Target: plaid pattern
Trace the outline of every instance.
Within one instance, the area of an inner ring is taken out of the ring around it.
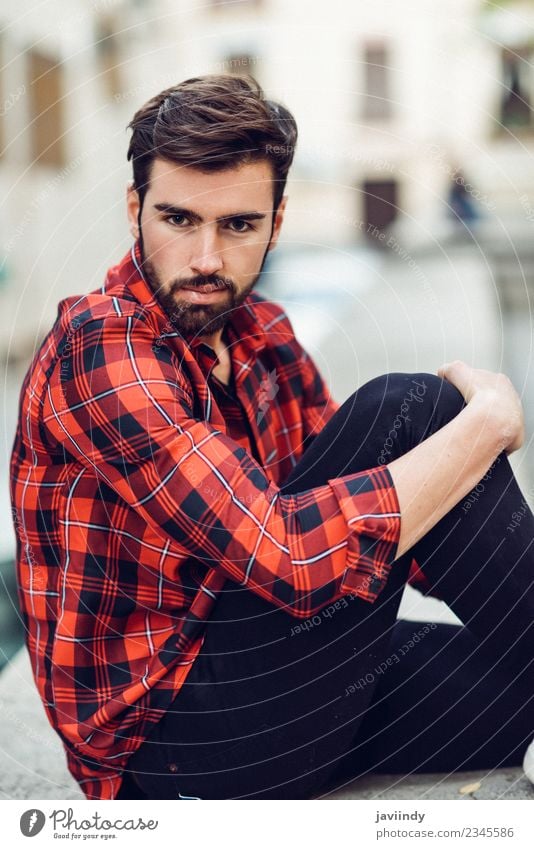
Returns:
[[[304,619],[350,592],[372,603],[385,584],[400,536],[400,509],[387,465],[330,480],[325,485],[293,495],[282,495],[279,486],[303,454],[303,447],[338,409],[314,364],[296,340],[290,322],[279,306],[252,292],[227,324],[236,393],[249,425],[229,415],[230,429],[214,397],[212,368],[218,361],[209,345],[176,333],[140,271],[137,243],[95,291],[59,302],[57,319],[33,359],[21,389],[18,425],[11,460],[11,496],[16,534],[20,602],[35,680],[49,719],[65,745],[68,767],[88,798],[115,799],[129,755],[141,744],[176,696],[201,647],[205,622],[227,580],[253,591],[292,616]],[[250,432],[261,463],[251,456]]]

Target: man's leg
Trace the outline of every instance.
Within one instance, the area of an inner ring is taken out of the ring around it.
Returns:
[[[305,624],[228,581],[207,627],[204,646],[172,708],[131,762],[148,794],[173,799],[179,794],[207,798],[307,798],[326,781],[345,752],[349,751],[375,690],[372,683],[348,700],[344,692],[360,680],[371,678],[386,656],[412,554],[454,608],[477,620],[478,636],[484,640],[501,620],[478,616],[497,586],[509,604],[517,602],[517,578],[508,590],[508,572],[516,563],[520,586],[527,585],[531,567],[523,556],[528,536],[534,537],[534,518],[528,510],[508,546],[508,555],[488,571],[486,563],[494,553],[486,536],[481,536],[487,516],[491,514],[494,532],[501,533],[523,499],[504,454],[486,479],[484,494],[463,516],[460,503],[416,547],[395,562],[384,590],[373,605],[348,596],[334,612],[323,611]],[[297,492],[325,483],[328,479],[373,467],[408,451],[456,416],[465,404],[457,389],[431,374],[396,374],[373,379],[350,397],[314,441],[282,488],[283,492]],[[522,605],[523,623],[532,601],[532,591]],[[477,582],[476,592],[464,593],[468,580]],[[501,642],[510,642],[504,629]],[[506,620],[512,631],[516,623]]]
[[[252,593],[228,582],[216,605],[206,631],[205,642],[177,698],[150,737],[128,763],[148,798],[200,797],[206,799],[244,798],[307,799],[325,782],[344,753],[348,751],[372,695],[372,687],[351,703],[343,697],[346,688],[355,680],[368,674],[386,653],[410,563],[398,563],[380,596],[380,603],[372,606],[356,597],[346,597],[307,620],[296,619]]]
[[[500,766],[520,765],[534,729],[534,662],[522,672],[513,670],[507,665],[495,663],[480,647],[478,639],[465,626],[397,620],[393,633],[388,656],[378,671],[378,683],[370,706],[350,750],[328,783],[331,791],[357,775],[374,773],[451,772],[459,770],[491,770]],[[361,681],[359,687],[365,687],[367,682]]]

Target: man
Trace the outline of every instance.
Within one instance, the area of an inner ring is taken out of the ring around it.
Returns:
[[[278,243],[286,204],[284,189],[297,137],[295,121],[285,107],[268,100],[252,78],[212,75],[190,79],[154,97],[134,115],[129,153],[135,174],[126,201],[134,245],[98,291],[65,299],[25,378],[11,468],[11,492],[17,531],[20,596],[34,676],[50,722],[64,742],[69,768],[88,798],[309,798],[329,783],[368,769],[450,769],[517,761],[533,728],[527,703],[533,692],[531,677],[519,674],[531,660],[533,515],[528,511],[512,535],[505,527],[523,499],[505,456],[523,443],[522,406],[508,378],[455,362],[433,374],[388,374],[373,379],[337,406],[313,363],[299,344],[282,309],[253,291],[268,251]],[[427,582],[458,614],[467,627],[396,622],[399,600],[415,559]],[[484,477],[484,492],[464,511],[461,503]],[[402,410],[395,440],[388,435]]]

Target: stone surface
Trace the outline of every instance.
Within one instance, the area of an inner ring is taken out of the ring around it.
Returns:
[[[460,772],[449,774],[416,774],[406,777],[398,775],[372,775],[361,778],[331,792],[324,794],[319,798],[331,800],[363,799],[402,800],[418,799],[453,800],[469,799],[474,800],[493,800],[501,799],[534,800],[534,788],[525,776],[520,767],[492,771]]]
[[[0,676],[0,750],[2,754],[0,774],[0,799],[84,799],[83,795],[67,769],[64,751],[59,739],[49,724],[39,698],[32,676],[27,652],[24,648],[11,661]],[[421,774],[405,777],[397,775],[373,775],[360,778],[344,786],[323,794],[320,799],[444,799],[534,799],[534,788],[518,767],[485,772],[469,772],[449,774]],[[460,791],[478,783],[480,787],[464,793]]]
[[[85,797],[68,771],[63,747],[59,738],[50,726],[36,688],[31,672],[29,657],[26,649],[22,649],[10,661],[0,675],[0,749],[2,766],[0,770],[0,799],[81,799]]]

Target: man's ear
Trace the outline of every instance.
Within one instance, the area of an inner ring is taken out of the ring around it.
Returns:
[[[138,217],[140,208],[140,200],[139,195],[132,181],[127,186],[127,198],[126,196],[127,213],[129,224],[129,228],[132,235],[136,241],[139,237]]]
[[[272,236],[267,250],[270,251],[275,247],[279,237],[283,221],[285,209],[287,204],[288,196],[284,194],[275,214]]]

